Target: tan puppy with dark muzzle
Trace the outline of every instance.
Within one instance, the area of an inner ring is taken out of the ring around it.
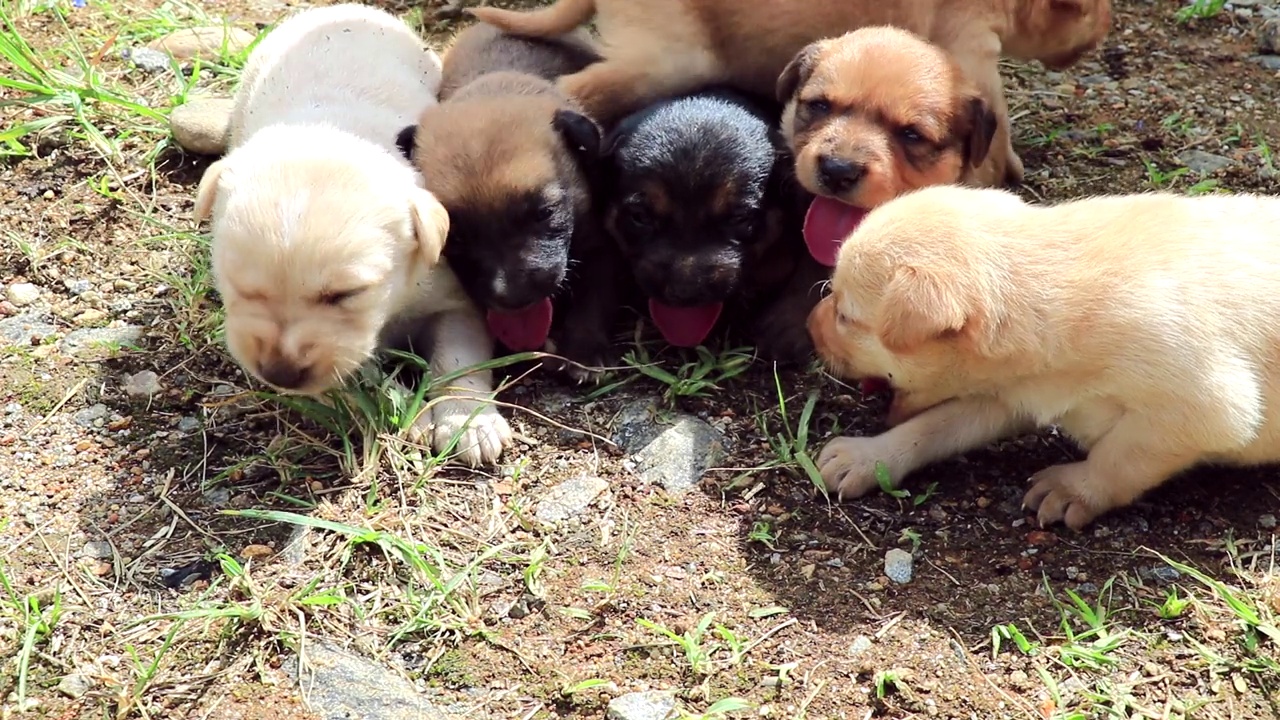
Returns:
[[[829,297],[818,303],[807,323],[819,354],[836,375],[888,384],[894,391],[887,432],[875,437],[836,437],[825,445],[817,462],[828,489],[855,498],[877,487],[876,464],[883,462],[894,484],[922,466],[1038,426],[1057,425],[1089,452],[1086,460],[1049,467],[1035,474],[1024,500],[1043,526],[1061,520],[1077,530],[1109,510],[1125,506],[1178,473],[1200,463],[1248,465],[1280,462],[1280,230],[1280,197],[1153,194],[1091,198],[1054,206],[1032,206],[1003,190],[939,186],[906,194],[874,210],[841,247]]]
[[[595,17],[600,38],[596,47],[604,59],[562,79],[559,85],[593,117],[606,125],[652,102],[720,82],[763,95],[771,94],[783,69],[807,44],[863,27],[891,25],[915,32],[947,50],[978,86],[1002,124],[1008,124],[998,63],[1000,56],[1029,61],[1038,60],[1051,69],[1065,69],[1101,43],[1111,26],[1111,0],[772,0],[757,2],[734,0],[560,0],[550,7],[524,12],[482,6],[468,11],[477,18],[512,33],[541,37],[563,34]],[[1008,156],[1011,179],[1020,180],[1020,166],[1011,146],[1006,142],[995,149]]]
[[[451,224],[447,213],[397,147],[397,133],[435,100],[442,62],[400,19],[374,7],[345,4],[299,11],[274,28],[251,52],[235,94],[228,155],[210,166],[200,182],[194,210],[198,221],[211,215],[213,279],[226,307],[226,345],[246,372],[284,392],[317,396],[344,383],[382,347],[410,345],[429,360],[433,377],[452,379],[432,392],[430,406],[416,418],[410,435],[429,438],[438,453],[455,444],[459,458],[471,464],[494,462],[512,438],[510,427],[491,402],[492,381],[488,371],[466,373],[467,368],[491,360],[493,347],[480,316],[451,271],[439,262]]]
[[[778,78],[777,99],[785,104],[780,129],[790,148],[799,184],[816,196],[809,209],[803,233],[812,256],[825,266],[832,266],[840,243],[856,226],[867,211],[907,191],[931,185],[961,182],[982,185],[998,185],[1005,179],[1005,156],[988,152],[997,132],[998,118],[979,91],[947,53],[912,32],[889,26],[862,28],[841,36],[812,43],[799,53]]]

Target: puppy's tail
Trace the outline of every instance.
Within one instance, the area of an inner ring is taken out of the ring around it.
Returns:
[[[509,10],[492,7],[480,7],[472,8],[467,11],[478,20],[494,26],[508,34],[531,37],[551,37],[565,34],[589,21],[596,14],[596,0],[559,0],[551,6],[527,12]]]

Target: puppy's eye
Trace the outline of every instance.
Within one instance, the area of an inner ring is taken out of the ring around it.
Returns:
[[[646,205],[638,203],[625,205],[622,211],[622,217],[628,223],[637,228],[644,229],[649,229],[654,226],[655,220],[652,213]]]
[[[898,130],[898,135],[903,142],[911,144],[923,143],[925,139],[922,133],[914,126],[904,126]]]
[[[336,306],[364,292],[365,288],[358,288],[344,291],[327,291],[320,294],[318,301],[321,305]]]
[[[831,105],[829,101],[822,98],[807,100],[803,103],[805,111],[811,116],[825,116],[831,112]]]

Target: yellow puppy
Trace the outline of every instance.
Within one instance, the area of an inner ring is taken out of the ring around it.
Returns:
[[[380,346],[409,344],[430,360],[434,375],[446,375],[492,358],[492,343],[480,315],[440,257],[450,224],[448,215],[397,147],[397,133],[435,101],[442,63],[402,21],[376,8],[347,4],[303,11],[285,20],[259,43],[249,58],[236,94],[227,156],[209,167],[199,185],[195,210],[197,221],[212,215],[212,270],[226,309],[226,339],[232,355],[251,375],[285,392],[319,395],[351,376]],[[457,434],[460,458],[473,464],[494,461],[513,435],[507,423],[488,400],[493,388],[488,373],[475,373],[455,380],[415,422],[414,435],[430,435],[436,450],[443,450]]]
[[[840,249],[830,295],[810,313],[809,328],[821,358],[840,376],[887,383],[894,391],[889,431],[875,437],[839,437],[828,442],[818,458],[823,479],[843,497],[857,497],[876,487],[875,464],[883,461],[895,483],[922,466],[1037,426],[1058,425],[1088,451],[1087,460],[1048,467],[1034,475],[1024,501],[1044,525],[1060,520],[1078,530],[1106,511],[1127,505],[1176,474],[1199,463],[1262,464],[1280,460],[1280,198],[1244,195],[1184,197],[1167,194],[1102,197],[1035,207],[1002,190],[938,186],[908,193],[872,211]]]

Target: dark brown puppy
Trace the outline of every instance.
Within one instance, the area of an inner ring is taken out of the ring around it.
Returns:
[[[597,271],[596,264],[610,262],[610,244],[603,240],[592,204],[589,180],[599,153],[600,131],[553,83],[554,74],[590,61],[578,45],[516,38],[478,27],[464,31],[444,57],[445,72],[457,86],[445,101],[424,111],[417,125],[402,132],[401,143],[423,175],[427,186],[449,212],[451,223],[444,256],[470,296],[486,313],[491,333],[510,351],[548,350],[585,365],[598,365],[608,345],[609,313],[618,303],[608,300],[610,270]]]
[[[805,239],[814,258],[829,268],[842,241],[870,210],[909,190],[940,184],[999,185],[1005,177],[1004,156],[989,153],[998,129],[997,115],[973,83],[946,52],[913,33],[895,27],[883,26],[862,29],[811,44],[802,50],[778,78],[777,97],[786,104],[780,127],[795,159],[796,179],[815,197],[806,220]]]
[[[464,85],[497,68],[515,69],[549,80],[573,73],[600,60],[589,34],[583,29],[546,39],[517,37],[505,33],[493,26],[479,23],[460,31],[445,50],[441,83],[438,95],[440,101],[445,101]]]

